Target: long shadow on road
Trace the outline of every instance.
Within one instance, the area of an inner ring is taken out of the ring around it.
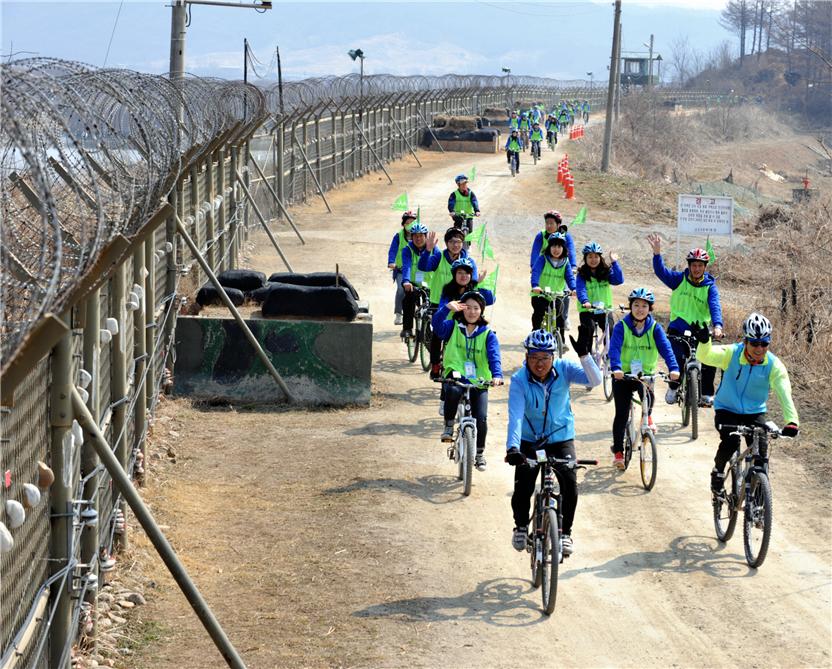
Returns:
[[[715,538],[700,536],[680,536],[673,540],[666,551],[650,551],[627,553],[614,558],[601,565],[562,572],[559,578],[565,580],[584,575],[594,575],[600,578],[624,578],[643,572],[648,574],[663,573],[686,573],[701,572],[716,578],[731,578],[748,577],[755,572],[747,566],[743,556],[736,554],[724,552],[719,542]]]
[[[329,495],[346,494],[357,491],[370,490],[377,490],[388,491],[406,494],[431,504],[446,504],[460,501],[464,498],[462,494],[462,484],[455,476],[439,475],[427,475],[413,480],[388,478],[372,479],[357,478],[350,483],[345,485],[325,490],[324,494]]]
[[[365,618],[394,618],[405,622],[470,621],[477,621],[501,627],[525,627],[541,623],[548,619],[527,596],[534,591],[530,583],[526,580],[501,578],[482,582],[474,591],[456,596],[422,596],[379,604],[354,612],[353,616]]]

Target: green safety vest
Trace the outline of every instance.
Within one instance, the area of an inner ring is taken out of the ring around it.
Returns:
[[[656,323],[655,320],[649,330],[639,337],[632,333],[631,329],[624,323],[624,339],[621,351],[621,364],[623,372],[630,373],[632,360],[640,360],[642,364],[642,372],[649,375],[654,373],[659,354],[654,339],[654,332]]]
[[[685,277],[681,284],[672,292],[670,302],[671,312],[670,321],[680,318],[688,323],[698,322],[707,325],[711,323],[711,316],[708,301],[710,285],[700,286],[694,286]]]
[[[520,144],[519,139],[514,139],[510,138],[508,148],[507,150],[510,151],[519,152],[521,148]]]
[[[423,272],[417,268],[419,256],[425,248],[424,246],[421,250],[417,250],[412,245],[410,246],[412,260],[411,265],[411,272],[410,281],[413,286],[421,286],[421,283],[416,275],[421,274],[421,280],[425,282],[429,282],[430,272]]]
[[[443,288],[452,278],[451,265],[447,260],[444,251],[442,251],[440,262],[436,270],[433,271],[430,280],[430,300],[433,305],[438,305],[440,300]]]
[[[486,328],[480,333],[473,337],[467,337],[459,326],[455,324],[451,337],[445,345],[443,357],[443,364],[447,378],[453,370],[465,377],[465,361],[474,362],[475,368],[475,374],[466,378],[474,379],[481,378],[485,380],[491,380],[492,376],[488,362],[486,346],[487,337],[490,329]]]
[[[402,266],[402,254],[404,247],[408,244],[405,231],[405,227],[402,227],[398,234],[399,236],[399,240],[395,263],[397,269],[401,270]]]
[[[519,129],[522,130],[527,130],[530,128],[530,124],[528,119],[522,119],[520,120]]]
[[[517,118],[510,118],[510,120],[509,125],[510,129],[518,129],[519,125],[519,119]]]
[[[462,194],[458,188],[455,193],[454,213],[463,213],[472,216],[474,215],[474,210],[471,199],[472,197],[472,191],[469,189],[467,196]]]
[[[612,307],[612,291],[611,286],[608,280],[600,281],[593,277],[586,283],[588,301],[592,304],[603,302],[606,308]],[[578,304],[578,312],[584,312],[593,310],[584,308],[582,304]]]
[[[543,133],[541,129],[536,129],[538,130],[532,130],[531,134],[530,135],[530,140],[533,141],[542,141],[543,139]]]
[[[566,289],[565,270],[568,264],[564,263],[559,267],[555,268],[548,259],[546,259],[544,268],[539,279],[539,287],[543,289],[549,287],[553,293],[561,293]],[[537,293],[531,292],[532,296],[539,296]]]

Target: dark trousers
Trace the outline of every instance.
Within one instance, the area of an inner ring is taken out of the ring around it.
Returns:
[[[477,433],[477,455],[484,452],[487,433],[488,389],[471,389],[470,394],[472,416],[476,419]],[[446,422],[452,422],[455,418],[458,407],[465,390],[456,385],[443,384],[444,392],[444,417]]]
[[[404,292],[402,307],[403,309],[403,330],[412,330],[414,323],[414,316],[418,292],[414,288],[413,290]]]
[[[540,467],[515,466],[514,490],[511,501],[515,527],[526,527],[529,523],[531,501]],[[576,470],[559,466],[555,470],[562,500],[562,528],[563,534],[571,534],[578,497]],[[548,455],[553,457],[577,459],[573,440],[568,440],[545,445],[545,449]],[[522,441],[520,451],[529,458],[535,459],[536,445],[532,442]]]
[[[507,163],[510,164],[514,156],[517,163],[515,163],[516,170],[519,174],[519,169],[520,165],[519,160],[519,153],[508,150],[506,151],[507,157]]]
[[[442,351],[443,341],[434,333],[431,338],[429,349],[430,355],[430,361],[432,365],[436,365],[440,364]]]
[[[580,325],[578,331],[578,339],[579,345],[585,350],[590,350],[595,328],[596,327],[603,331],[605,326],[605,322],[608,318],[611,320],[613,316],[605,314],[596,314],[589,312],[579,312]]]
[[[642,383],[628,379],[618,379],[612,378],[613,397],[615,406],[615,414],[613,424],[613,453],[624,452],[625,430],[629,415],[633,391],[637,391],[642,401],[644,397],[644,387]],[[654,401],[653,390],[649,390],[650,396],[651,414]]]
[[[720,435],[721,440],[714,459],[715,467],[719,472],[724,472],[725,466],[732,456],[740,447],[740,436],[730,434],[730,429],[720,429],[720,425],[764,425],[767,419],[767,413],[753,414],[736,414],[726,410],[716,409],[714,419],[715,425]],[[761,459],[766,460],[768,454],[767,441],[764,436],[760,446]],[[746,445],[750,445],[753,437],[749,435],[745,437]]]
[[[532,330],[540,329],[545,315],[551,301],[543,297],[531,297],[531,305],[533,310],[532,319]],[[564,333],[564,319],[566,298],[555,297],[553,307],[556,314],[556,325],[563,339]]]
[[[702,364],[701,385],[701,391],[702,395],[714,396],[715,392],[714,387],[716,372],[716,368],[708,365]],[[680,374],[684,374],[686,365],[688,358],[687,354],[688,350],[685,344],[672,339],[670,341],[673,352],[680,369]],[[681,335],[684,333],[672,328],[668,328],[668,334],[677,335]],[[679,382],[669,382],[667,387],[675,389],[679,387]]]

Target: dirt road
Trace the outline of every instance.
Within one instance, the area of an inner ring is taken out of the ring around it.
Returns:
[[[530,587],[527,556],[510,548],[512,469],[503,463],[508,388],[491,390],[487,472],[475,474],[473,495],[464,499],[440,441],[435,385],[406,359],[392,319],[392,285],[385,271],[387,247],[399,224],[389,205],[405,189],[431,229],[447,227],[445,205],[454,175],[478,165],[475,184],[500,267],[497,302],[488,315],[500,338],[507,375],[522,363],[522,339],[529,331],[528,250],[546,209],[555,207],[574,215],[581,202],[565,203],[552,185],[553,155],[511,179],[503,156],[421,154],[422,170],[411,160],[391,166],[395,186],[374,175],[329,195],[335,214],[329,216],[318,202],[297,211],[308,244],[301,248],[288,233],[281,238],[297,270],[332,269],[336,261],[370,303],[374,318],[374,397],[368,409],[326,411],[194,409],[184,400],[166,401],[155,429],[157,448],[174,447],[176,464],[154,460],[146,495],[197,582],[250,667],[267,668],[292,666],[481,667],[552,665],[581,666],[830,666],[832,555],[829,490],[818,490],[800,465],[773,452],[774,529],[768,560],[758,572],[747,569],[740,533],[724,547],[714,540],[707,479],[716,445],[710,411],[703,418],[703,436],[692,444],[675,411],[658,405],[659,475],[655,489],[646,495],[634,470],[621,474],[610,467],[612,408],[598,391],[573,390],[580,457],[598,457],[603,464],[579,476],[581,494],[574,531],[576,552],[562,567],[557,609],[552,619],[541,615],[539,593]],[[140,615],[150,630],[128,667],[222,667],[220,658],[144,539],[133,532],[135,565],[156,582]],[[590,222],[574,231],[579,245],[591,237],[621,253],[627,291],[640,283],[655,287],[642,225]],[[250,265],[266,271],[281,269],[274,252],[261,240]]]

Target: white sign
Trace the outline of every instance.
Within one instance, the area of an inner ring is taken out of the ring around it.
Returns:
[[[716,236],[732,236],[734,203],[732,197],[693,195],[679,194],[678,199],[677,228],[680,235],[687,235],[703,237]]]

